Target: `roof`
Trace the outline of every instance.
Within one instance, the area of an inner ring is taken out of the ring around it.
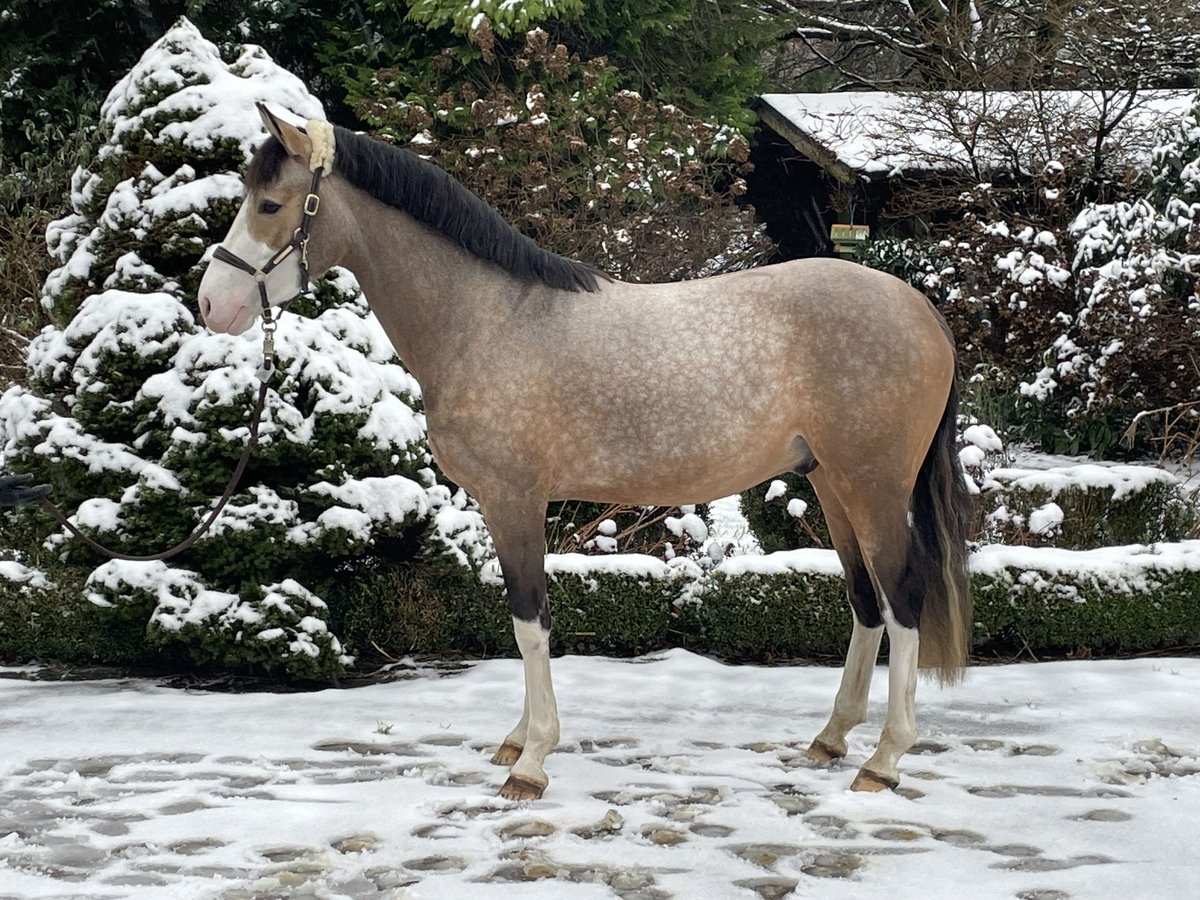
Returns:
[[[1058,148],[1066,145],[1069,131],[1085,128],[1093,134],[1102,122],[1112,122],[1116,110],[1130,98],[1128,92],[1047,91],[1033,92],[864,92],[763,94],[758,109],[761,120],[840,181],[849,183],[864,177],[873,180],[904,174],[971,168],[972,158],[981,170],[1012,169],[1014,158],[1021,169],[1040,168],[1058,159]],[[1129,113],[1106,139],[1111,152],[1131,163],[1149,156],[1161,125],[1182,119],[1198,96],[1192,91],[1145,91],[1136,95]]]

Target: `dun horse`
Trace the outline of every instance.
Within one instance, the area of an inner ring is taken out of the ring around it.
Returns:
[[[479,501],[498,554],[525,675],[524,711],[491,760],[512,769],[500,793],[510,799],[539,798],[549,782],[542,763],[560,736],[549,658],[550,615],[544,570],[544,521],[548,500],[566,499],[660,505],[694,504],[739,492],[786,471],[804,473],[815,487],[844,570],[854,617],[852,637],[831,718],[807,751],[824,762],[847,754],[846,733],[865,719],[870,679],[885,627],[890,641],[888,707],[877,749],[856,774],[853,789],[877,790],[898,785],[898,760],[915,741],[914,695],[918,668],[932,668],[943,683],[960,678],[968,646],[971,616],[965,567],[966,490],[954,451],[957,398],[953,341],[943,320],[924,296],[894,277],[833,258],[797,261],[687,282],[644,285],[622,283],[540,248],[444,172],[414,154],[315,120],[300,127],[259,107],[270,136],[248,166],[245,201],[199,288],[200,311],[211,330],[237,334],[249,329],[261,306],[286,303],[313,273],[344,265],[355,274],[399,356],[422,386],[430,449],[444,472]]]

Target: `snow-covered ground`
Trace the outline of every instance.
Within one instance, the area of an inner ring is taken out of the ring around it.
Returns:
[[[854,794],[846,789],[875,739],[884,700],[885,672],[877,669],[870,723],[852,734],[850,759],[829,769],[806,763],[801,750],[824,722],[839,673],[828,667],[730,667],[679,650],[644,659],[566,658],[555,661],[564,741],[546,763],[552,782],[545,800],[513,805],[494,796],[504,774],[487,759],[520,710],[521,678],[517,660],[486,661],[459,670],[423,668],[392,684],[305,694],[186,692],[135,679],[65,683],[0,678],[0,897],[643,898],[809,897],[972,898],[1196,897],[1200,863],[1194,852],[1200,790],[1200,659],[1064,662],[978,668],[960,688],[920,688],[921,744],[904,761],[898,793]]]

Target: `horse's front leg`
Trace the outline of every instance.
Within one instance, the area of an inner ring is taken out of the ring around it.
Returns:
[[[521,800],[540,798],[549,782],[542,765],[545,758],[559,740],[559,725],[550,669],[549,650],[550,621],[544,565],[545,502],[533,503],[525,498],[502,505],[489,501],[484,508],[502,571],[517,644],[523,660],[525,683],[524,711],[516,727],[510,732],[492,759],[494,763],[513,767],[499,794],[507,799]]]

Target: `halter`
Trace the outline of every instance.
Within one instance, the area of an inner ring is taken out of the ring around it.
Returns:
[[[268,300],[266,281],[268,275],[294,252],[299,250],[300,292],[308,289],[310,281],[309,276],[307,250],[312,222],[320,206],[319,183],[325,169],[323,165],[314,169],[310,189],[304,200],[302,220],[289,242],[273,254],[271,258],[260,268],[238,256],[221,245],[217,246],[213,254],[213,258],[246,272],[256,280],[262,308],[263,351],[264,355],[263,363],[257,374],[264,383],[269,380],[274,370],[274,333],[278,324]]]

